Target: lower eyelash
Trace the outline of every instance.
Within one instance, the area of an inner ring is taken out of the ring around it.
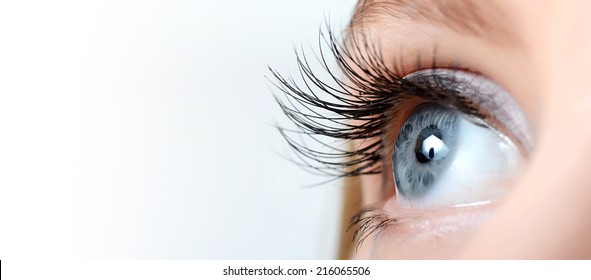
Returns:
[[[350,223],[347,229],[347,232],[354,228],[353,237],[351,241],[355,243],[356,250],[360,247],[367,238],[374,234],[376,234],[397,223],[398,219],[391,217],[378,207],[369,206],[362,209],[355,215],[351,219]]]
[[[309,171],[332,177],[329,181],[341,178],[372,174],[379,174],[391,167],[381,165],[387,157],[392,155],[393,143],[386,141],[399,133],[393,127],[392,122],[397,119],[406,102],[414,98],[421,102],[431,102],[445,105],[479,119],[484,119],[477,106],[465,95],[459,94],[463,89],[447,77],[443,78],[434,71],[432,77],[428,82],[402,78],[402,57],[392,65],[386,63],[380,52],[363,33],[349,34],[348,40],[344,44],[339,42],[329,27],[326,32],[321,31],[319,55],[322,70],[328,74],[328,81],[321,80],[314,72],[306,56],[301,52],[296,54],[299,73],[298,81],[291,77],[285,77],[275,70],[269,67],[272,82],[282,95],[274,94],[274,98],[283,112],[295,125],[295,130],[275,125],[297,157],[296,163]],[[406,222],[407,213],[397,213],[393,215],[374,205],[364,208],[352,218],[347,231],[353,230],[353,241],[357,250],[369,236],[375,236],[392,226]],[[434,52],[430,69],[437,69],[436,52]],[[336,68],[328,65],[330,56],[336,63]],[[415,70],[425,69],[418,63]],[[355,140],[354,146],[348,143]],[[351,150],[346,147],[356,146]],[[315,148],[309,144],[320,146]]]

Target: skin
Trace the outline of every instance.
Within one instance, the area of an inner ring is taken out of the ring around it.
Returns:
[[[421,57],[427,66],[434,58],[429,56],[433,45],[437,46],[437,64],[451,67],[458,65],[482,74],[506,89],[518,103],[531,124],[536,146],[528,155],[523,171],[511,184],[509,192],[498,202],[481,206],[423,211],[420,218],[412,219],[372,236],[356,251],[352,253],[352,258],[434,258],[519,259],[591,259],[591,178],[589,174],[591,162],[591,29],[588,13],[591,9],[590,1],[570,1],[496,0],[491,2],[496,8],[480,10],[483,17],[503,15],[511,40],[486,35],[492,33],[471,34],[436,24],[407,18],[403,19],[385,16],[366,25],[363,31],[372,36],[386,54],[402,49],[405,57]],[[389,213],[401,213],[393,193],[384,190],[383,180],[392,181],[391,175],[374,175],[361,177],[363,205],[377,204]],[[402,62],[410,73],[417,64],[413,58]],[[397,57],[385,57],[393,60]]]

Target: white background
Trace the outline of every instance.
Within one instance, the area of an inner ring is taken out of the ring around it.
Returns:
[[[272,97],[270,83],[265,78],[268,64],[284,73],[296,73],[293,45],[316,46],[319,28],[329,15],[336,30],[345,25],[355,0],[241,1],[141,1],[1,1],[0,6],[0,259],[36,257],[178,259],[254,259],[263,258],[298,259],[335,258],[339,207],[339,184],[310,188],[303,187],[323,179],[312,176],[281,157],[291,153],[273,126],[274,122],[286,123]]]

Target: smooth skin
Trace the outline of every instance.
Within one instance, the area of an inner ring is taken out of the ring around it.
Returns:
[[[443,258],[496,259],[591,259],[591,2],[582,0],[562,1],[505,0],[479,1],[456,0],[448,2],[472,2],[479,6],[478,14],[489,24],[473,33],[420,16],[394,16],[390,14],[376,17],[364,25],[363,32],[372,36],[388,54],[403,48],[404,57],[414,58],[402,62],[410,69],[417,64],[415,58],[418,54],[427,66],[431,60],[432,46],[437,46],[437,64],[452,67],[459,65],[482,74],[505,88],[518,103],[531,123],[535,146],[527,155],[527,161],[521,174],[511,185],[508,193],[499,203],[466,209],[436,211],[425,214],[423,218],[397,226],[363,243],[360,249],[352,254],[352,258]],[[384,198],[382,177],[378,175],[361,177],[363,204],[381,204],[386,211],[396,212],[395,198]],[[432,3],[444,1],[406,1],[385,0],[377,2],[397,2],[402,12],[414,11],[413,3]]]

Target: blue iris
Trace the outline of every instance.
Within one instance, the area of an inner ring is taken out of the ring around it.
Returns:
[[[393,159],[393,170],[398,194],[408,198],[418,198],[428,193],[434,184],[450,165],[455,153],[459,127],[459,112],[455,110],[433,103],[425,103],[416,107],[401,128],[396,141]]]

